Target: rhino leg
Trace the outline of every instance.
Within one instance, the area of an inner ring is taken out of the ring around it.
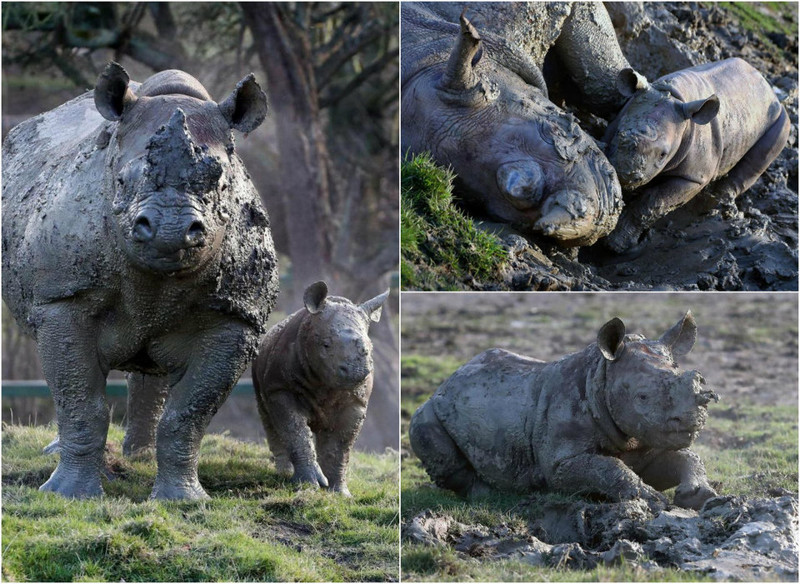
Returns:
[[[346,475],[351,449],[360,431],[366,416],[366,411],[363,405],[355,404],[337,413],[335,427],[321,431],[317,433],[317,450],[322,471],[329,481],[328,490],[341,493],[347,497],[351,496],[346,483]]]
[[[707,184],[679,177],[670,177],[663,179],[655,179],[655,184],[651,183],[642,188],[631,201],[627,202],[622,214],[614,230],[605,240],[607,246],[618,253],[630,248],[637,244],[643,232],[654,224],[661,218],[691,200]]]
[[[293,483],[309,483],[315,486],[328,487],[328,481],[317,461],[314,437],[309,426],[309,411],[298,399],[296,395],[289,391],[278,391],[268,396],[264,402],[265,418],[269,420],[265,427],[270,447],[276,457],[276,465],[279,471],[284,471],[288,468],[294,468],[294,473],[291,479]]]
[[[786,145],[791,125],[787,114],[784,108],[780,107],[780,114],[777,119],[768,130],[727,174],[716,182],[713,187],[713,196],[716,201],[723,206],[731,207],[734,203],[736,197],[751,187],[781,152]]]
[[[454,491],[461,496],[467,498],[480,496],[489,493],[490,489],[479,477],[469,461],[453,440],[439,420],[434,411],[430,401],[419,408],[412,418],[409,429],[409,437],[413,451],[421,461],[426,471],[438,486]]]
[[[647,484],[660,491],[673,487],[677,487],[674,499],[674,504],[681,507],[696,509],[701,509],[705,501],[718,495],[708,482],[705,469],[701,459],[692,451],[688,449],[682,449],[677,451],[663,450],[654,450],[641,454],[631,453],[623,459]]]
[[[103,457],[109,422],[109,412],[105,397],[105,385],[107,372],[102,369],[97,356],[96,336],[90,322],[90,317],[82,311],[79,303],[55,303],[39,309],[34,317],[39,323],[37,330],[38,348],[43,370],[54,400],[58,422],[60,460],[55,470],[39,490],[55,492],[67,497],[81,498],[103,495],[100,478],[103,467]]]
[[[241,348],[250,344],[252,332],[246,325],[231,322],[206,327],[202,337],[192,337],[183,332],[177,332],[154,345],[153,352],[155,361],[185,363],[185,371],[172,385],[157,429],[156,446],[158,470],[151,497],[155,499],[204,499],[209,497],[198,481],[197,470],[200,442],[211,419],[229,394],[245,367]]]
[[[165,402],[169,389],[169,379],[165,376],[146,375],[139,373],[128,373],[126,376],[128,389],[127,408],[127,422],[126,431],[123,443],[123,455],[129,456],[141,450],[155,446],[157,425],[163,411]]]

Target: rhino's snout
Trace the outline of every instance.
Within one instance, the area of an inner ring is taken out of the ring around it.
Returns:
[[[148,208],[139,212],[134,221],[132,229],[132,237],[137,243],[149,244],[164,252],[173,252],[198,247],[203,247],[206,243],[208,230],[202,217],[196,211],[192,210],[173,218],[165,218],[153,209]]]

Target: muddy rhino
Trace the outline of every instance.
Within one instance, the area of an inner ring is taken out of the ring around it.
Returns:
[[[622,209],[621,190],[615,172],[594,140],[582,131],[574,117],[558,108],[548,98],[548,89],[542,72],[545,56],[550,50],[561,59],[562,68],[594,111],[617,111],[625,102],[613,83],[619,71],[630,66],[621,53],[611,22],[601,3],[534,2],[530,3],[402,3],[402,150],[411,155],[429,151],[438,164],[452,167],[457,177],[458,196],[465,204],[497,220],[513,224],[523,231],[543,235],[566,247],[588,245],[611,232]]]
[[[618,75],[618,88],[630,99],[606,131],[607,153],[624,189],[632,192],[616,228],[606,241],[613,250],[622,251],[637,243],[642,233],[662,217],[686,203],[713,181],[716,195],[724,204],[731,205],[736,197],[750,187],[780,153],[786,144],[790,129],[790,122],[787,113],[762,75],[742,59],[732,58],[721,61],[700,65],[664,76],[651,84],[632,69],[625,69]]]
[[[359,433],[364,420],[373,383],[372,345],[368,335],[369,323],[378,321],[390,290],[358,306],[344,297],[328,296],[327,284],[321,281],[308,286],[304,295],[304,307],[270,329],[261,343],[252,371],[258,408],[278,472],[292,476],[293,482],[307,482],[350,496],[346,481],[346,474],[350,451]]]
[[[98,496],[103,492],[100,480],[109,419],[105,395],[106,377],[111,369],[128,370],[129,422],[125,440],[126,454],[155,444],[158,467],[152,498],[193,499],[208,497],[197,478],[198,448],[206,427],[253,355],[278,291],[277,266],[267,215],[234,146],[231,129],[249,133],[261,124],[267,112],[266,98],[251,74],[240,82],[227,98],[217,105],[198,81],[182,71],[162,71],[140,84],[131,81],[123,68],[113,62],[102,72],[95,90],[21,124],[10,132],[3,146],[2,280],[4,300],[22,328],[35,337],[46,379],[54,399],[58,421],[60,461],[42,489],[70,497]]]
[[[704,378],[696,371],[681,372],[675,360],[690,351],[696,339],[696,324],[689,312],[657,341],[646,340],[642,335],[626,334],[624,323],[616,317],[601,327],[596,342],[579,352],[548,363],[495,348],[484,352],[458,369],[412,417],[409,433],[412,448],[435,483],[465,496],[479,495],[491,489],[524,493],[541,489],[552,489],[568,493],[600,495],[615,501],[642,498],[655,509],[667,503],[660,491],[676,486],[675,505],[697,509],[716,494],[708,482],[702,461],[689,448],[706,422],[708,401],[718,398],[714,392],[704,388]]]

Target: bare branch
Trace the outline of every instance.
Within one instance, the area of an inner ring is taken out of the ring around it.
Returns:
[[[388,64],[397,59],[399,52],[397,48],[385,54],[379,59],[362,70],[360,74],[353,78],[343,87],[337,88],[333,88],[324,96],[320,98],[320,109],[335,105],[342,99],[354,91],[368,79],[372,76],[382,71]]]

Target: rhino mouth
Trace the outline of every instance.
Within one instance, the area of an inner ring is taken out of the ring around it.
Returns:
[[[207,252],[201,248],[193,248],[168,251],[149,248],[137,249],[134,258],[139,267],[149,271],[168,274],[193,272],[205,264]]]

